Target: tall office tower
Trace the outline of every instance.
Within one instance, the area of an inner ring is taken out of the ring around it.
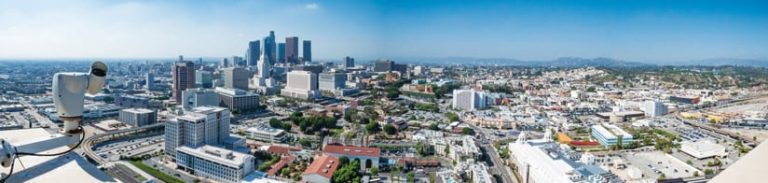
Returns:
[[[284,43],[279,43],[278,46],[277,55],[278,63],[285,63],[285,52],[286,44]]]
[[[184,90],[188,88],[195,88],[195,74],[194,63],[187,61],[183,61],[179,62],[176,62],[173,67],[172,72],[173,85],[172,88],[172,96],[176,102],[181,102],[181,95]]]
[[[268,63],[273,66],[276,62],[276,43],[275,38],[274,31],[270,31],[270,32],[269,36],[265,37],[263,41],[264,43],[264,54],[266,54],[266,56],[265,56],[269,62]]]
[[[388,60],[378,60],[380,61],[376,61],[374,65],[374,72],[385,72],[392,71],[393,65],[394,65],[394,61]]]
[[[271,65],[270,64],[266,57],[263,55],[262,55],[259,60],[257,64],[258,73],[260,78],[269,78],[270,76]]]
[[[297,64],[299,63],[298,53],[299,49],[298,44],[298,37],[287,37],[286,40],[285,59],[286,63]]]
[[[145,78],[145,86],[147,90],[151,90],[155,88],[154,78],[154,74],[150,73],[146,73]]]
[[[304,40],[303,43],[303,60],[306,62],[312,62],[311,49],[311,41],[309,40]]]
[[[257,62],[259,57],[261,54],[261,42],[258,40],[254,40],[256,41],[250,41],[248,47],[246,55],[247,65],[247,66],[251,66],[256,65],[256,61]]]
[[[203,64],[204,66],[203,61],[202,57],[199,57],[196,63],[196,65],[202,66]]]
[[[347,68],[354,67],[354,58],[352,58],[348,56],[344,58],[345,66]]]
[[[483,109],[487,107],[487,100],[488,96],[484,93],[486,92],[477,91],[474,89],[458,89],[453,91],[453,95],[452,104],[454,109],[465,110],[476,110]]]
[[[222,58],[222,60],[220,62],[220,68],[224,68],[231,67],[231,63],[229,62],[228,58]]]
[[[201,88],[212,88],[213,86],[213,73],[209,71],[199,70],[197,71],[196,72],[195,83],[196,87]]]
[[[176,157],[176,151],[178,147],[186,146],[196,148],[207,144],[212,145],[219,145],[224,143],[229,136],[230,116],[230,112],[227,108],[208,106],[193,108],[182,116],[176,118],[172,118],[165,122],[165,156]]]
[[[246,70],[242,68],[236,67],[232,67],[234,68],[227,68],[223,69],[224,87],[227,88],[234,88],[246,90],[248,89],[248,85],[249,71]]]
[[[180,55],[179,54],[178,59],[179,62],[184,61],[183,56],[184,55]]]
[[[241,57],[237,56],[233,56],[231,62],[232,66],[234,67],[238,67],[245,66],[246,64],[245,62],[244,64],[244,59]]]
[[[287,73],[287,83],[285,88],[281,91],[281,95],[289,97],[304,99],[314,99],[317,93],[318,85],[318,80],[317,75],[309,71],[291,71]]]
[[[662,102],[649,100],[644,103],[644,109],[646,116],[653,117],[661,116],[667,113],[667,107]]]

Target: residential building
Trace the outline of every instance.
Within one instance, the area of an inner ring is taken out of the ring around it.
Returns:
[[[175,102],[181,102],[182,92],[188,88],[195,88],[195,73],[194,64],[189,61],[181,61],[175,63],[172,70],[172,80],[173,78],[172,95]]]
[[[454,109],[463,110],[477,110],[484,109],[488,107],[487,94],[484,92],[478,91],[474,89],[458,89],[453,91],[452,105]]]
[[[249,174],[254,171],[255,159],[252,155],[233,151],[218,147],[208,145],[204,145],[196,148],[184,146],[178,148],[176,158],[176,165],[181,169],[190,171],[194,175],[218,182],[238,183]]]
[[[119,116],[119,120],[124,123],[130,125],[134,127],[139,127],[153,124],[157,123],[157,116],[155,111],[144,108],[129,108],[127,109],[120,110]]]

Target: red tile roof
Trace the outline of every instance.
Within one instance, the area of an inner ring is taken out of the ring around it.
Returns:
[[[316,156],[314,160],[303,173],[304,175],[311,174],[317,174],[330,179],[335,171],[336,171],[339,165],[339,159],[335,157],[327,155],[323,155],[318,157],[317,158]]]
[[[290,163],[296,159],[296,157],[294,156],[285,156],[281,158],[281,160],[271,166],[270,170],[267,173],[268,176],[275,176],[280,169],[281,169],[289,163]]]
[[[287,154],[291,151],[296,151],[301,150],[301,148],[295,147],[280,146],[276,145],[271,145],[266,151],[273,154],[280,154],[282,155]]]
[[[381,153],[380,149],[379,148],[367,147],[347,146],[335,145],[326,145],[324,149],[323,148],[323,152],[327,153],[331,153],[344,155],[351,156],[361,156],[376,157],[380,157]]]

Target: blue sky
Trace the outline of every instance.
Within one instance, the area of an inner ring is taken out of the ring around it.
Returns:
[[[682,61],[715,58],[747,58],[768,59],[768,1],[570,1],[341,1],[75,1],[14,1],[0,0],[0,58],[173,58],[180,54],[189,57],[224,57],[244,54],[248,41],[266,36],[269,30],[275,30],[280,43],[287,35],[313,40],[313,57],[320,59],[339,59],[345,55],[365,59],[400,57],[446,57],[513,58],[525,60],[547,60],[565,56],[586,57],[604,57],[647,62]]]

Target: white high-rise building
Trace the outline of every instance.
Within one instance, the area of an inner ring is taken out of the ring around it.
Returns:
[[[645,115],[649,117],[654,117],[661,116],[667,113],[667,106],[662,103],[663,102],[650,100],[645,102],[643,106],[643,110],[645,111]]]
[[[318,90],[318,79],[317,75],[309,71],[291,71],[287,73],[287,83],[285,88],[281,91],[281,95],[288,97],[298,98],[303,99],[313,99],[317,96]]]
[[[229,132],[230,120],[230,113],[228,109],[220,107],[214,107],[207,106],[203,107],[197,107],[192,109],[185,114],[176,118],[173,118],[165,122],[165,155],[175,157],[177,148],[184,146],[195,148],[208,144],[213,145],[219,145],[224,143],[230,136]]]
[[[478,110],[487,108],[488,104],[487,100],[488,96],[485,92],[477,91],[474,89],[458,89],[453,91],[453,96],[452,105],[454,109],[467,110]]]

